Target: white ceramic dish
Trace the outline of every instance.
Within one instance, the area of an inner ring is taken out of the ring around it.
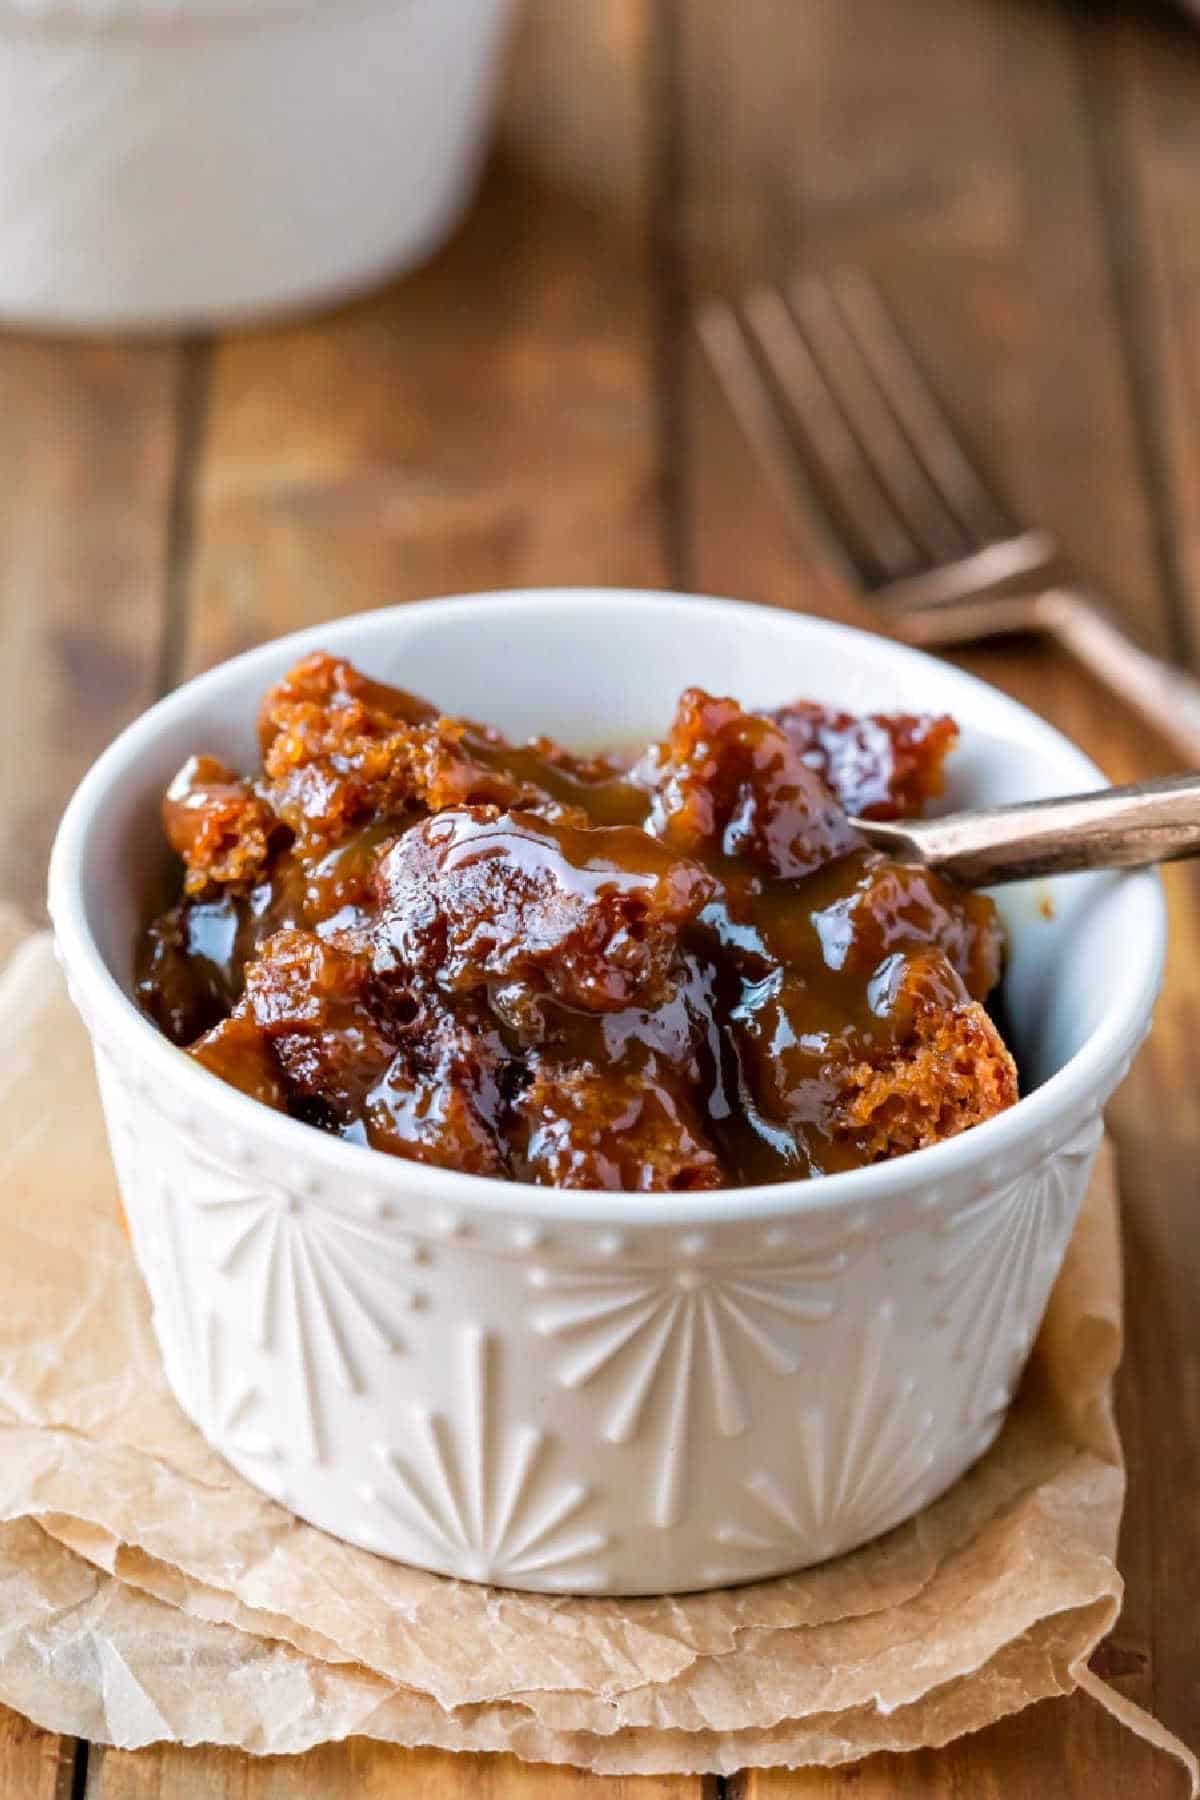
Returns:
[[[884,641],[789,613],[661,594],[546,591],[406,606],[325,625],[252,652],[191,682],[130,727],[95,765],[68,808],[53,855],[50,904],[72,991],[91,1032],[124,1200],[173,1389],[207,1437],[246,1477],[316,1524],[399,1560],[536,1591],[673,1592],[766,1576],[833,1555],[893,1526],[939,1493],[985,1450],[999,1429],[1070,1233],[1101,1133],[1101,1110],[1147,1029],[1161,973],[1165,926],[1160,884],[1152,874],[1079,877],[1038,889],[1003,896],[1013,947],[1007,994],[1030,1093],[1013,1110],[958,1138],[895,1162],[814,1182],[679,1197],[565,1193],[431,1170],[348,1145],[258,1106],[171,1048],[127,999],[131,949],[149,876],[162,862],[157,797],[185,755],[201,747],[250,767],[257,699],[298,655],[319,646],[516,734],[541,729],[584,746],[654,734],[689,681],[763,705],[802,694],[856,708],[948,708],[965,727],[949,800],[991,802],[1100,784],[1094,765],[1026,709],[950,667]]]
[[[502,30],[511,0],[0,0],[0,320],[79,329],[181,329],[287,309],[341,295],[425,256],[452,227],[468,194],[485,140]]]

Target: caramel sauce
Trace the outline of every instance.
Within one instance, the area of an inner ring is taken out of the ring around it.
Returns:
[[[576,756],[543,738],[518,746],[320,654],[304,660],[263,702],[261,771],[241,777],[203,754],[187,762],[164,798],[164,828],[185,869],[180,902],[146,928],[138,947],[137,998],[162,1031],[231,1085],[316,1127],[387,1153],[470,1172],[559,1186],[676,1191],[814,1176],[879,1160],[960,1131],[1016,1100],[1016,1070],[982,1003],[999,979],[1003,940],[992,903],[866,848],[846,813],[908,816],[938,790],[954,723],[905,715],[858,719],[803,703],[766,716],[689,689],[667,738],[637,761]]]

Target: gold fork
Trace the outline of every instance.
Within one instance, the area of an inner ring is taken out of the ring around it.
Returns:
[[[845,270],[825,279],[805,277],[784,290],[761,288],[735,304],[714,300],[699,314],[698,329],[713,369],[776,494],[812,541],[812,527],[842,578],[868,597],[894,635],[923,648],[944,648],[1003,635],[1035,633],[1052,637],[1152,725],[1192,767],[1200,767],[1200,682],[1133,643],[1094,594],[1069,576],[1059,544],[1048,531],[1016,523],[983,481],[874,283],[859,271]]]

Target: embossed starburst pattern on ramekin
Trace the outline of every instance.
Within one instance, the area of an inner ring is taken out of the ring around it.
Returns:
[[[964,1426],[976,1426],[1000,1413],[1008,1404],[1027,1357],[1082,1196],[1102,1132],[1100,1120],[1091,1121],[1045,1162],[1003,1188],[949,1214],[937,1227],[943,1241],[934,1268],[940,1303],[933,1324],[955,1334],[955,1359],[971,1369],[962,1416]],[[1019,1333],[1004,1330],[1006,1320],[1022,1321]]]
[[[210,1313],[200,1328],[198,1353],[200,1418],[205,1435],[236,1458],[268,1462],[278,1460],[281,1450],[261,1424],[262,1402],[260,1393],[241,1373],[219,1317]]]
[[[477,1328],[466,1328],[460,1339],[461,1366],[454,1387],[453,1411],[410,1410],[412,1431],[403,1444],[377,1444],[380,1481],[361,1485],[360,1497],[370,1511],[361,1533],[368,1542],[394,1538],[396,1529],[415,1541],[424,1558],[463,1571],[475,1579],[501,1583],[537,1577],[539,1586],[580,1592],[603,1584],[603,1570],[588,1561],[606,1548],[608,1537],[585,1522],[592,1492],[584,1483],[554,1478],[554,1446],[545,1432],[513,1419],[503,1423],[498,1393],[500,1350],[493,1336]]]
[[[747,1430],[753,1381],[765,1374],[788,1375],[799,1367],[808,1330],[831,1319],[836,1305],[832,1284],[849,1262],[849,1250],[839,1244],[809,1258],[765,1264],[691,1262],[673,1271],[536,1268],[528,1277],[541,1296],[530,1317],[534,1330],[562,1346],[555,1375],[567,1389],[602,1384],[606,1390],[605,1439],[615,1444],[628,1443],[645,1427],[658,1436],[657,1474],[650,1504],[651,1522],[664,1527],[679,1521],[687,1478],[689,1441],[698,1407],[707,1404],[718,1432],[731,1438]]]
[[[322,1370],[346,1393],[362,1393],[367,1385],[366,1368],[379,1354],[403,1347],[396,1314],[416,1303],[415,1246],[399,1235],[321,1209],[252,1171],[230,1167],[206,1155],[194,1158],[188,1200],[207,1215],[206,1237],[218,1273],[241,1284],[247,1303],[247,1325],[258,1348],[281,1355],[288,1369],[294,1441],[315,1462],[324,1455]]]
[[[869,1538],[904,1516],[926,1479],[934,1457],[934,1414],[912,1376],[897,1376],[896,1306],[886,1301],[862,1331],[855,1354],[842,1369],[830,1371],[828,1395],[797,1410],[778,1468],[755,1468],[740,1484],[745,1507],[737,1517],[720,1523],[713,1534],[720,1551],[705,1572],[714,1583],[739,1580],[774,1563],[784,1566],[799,1555],[812,1562]]]

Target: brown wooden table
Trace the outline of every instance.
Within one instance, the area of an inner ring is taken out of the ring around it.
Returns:
[[[697,298],[808,265],[860,260],[881,273],[1018,503],[1057,531],[1149,644],[1194,664],[1200,651],[1200,32],[1149,8],[999,0],[532,0],[515,45],[499,148],[477,208],[456,241],[418,276],[325,318],[262,332],[126,346],[0,338],[0,888],[40,912],[47,842],[64,799],[86,763],[118,727],[183,675],[288,628],[406,597],[533,582],[672,585],[825,610],[688,339]],[[1115,1685],[1200,1744],[1200,1079],[1200,884],[1172,871],[1173,954],[1155,1034],[1112,1111],[1125,1203],[1129,1338],[1119,1397],[1132,1480],[1120,1558],[1129,1589],[1123,1618],[1096,1663]],[[0,1714],[2,1800],[245,1800],[492,1796],[492,1800],[716,1800],[719,1782],[603,1780],[496,1759],[404,1753],[362,1742],[295,1760],[258,1761],[216,1749],[89,1750]],[[1167,1797],[1185,1792],[1179,1772],[1080,1698],[1045,1704],[943,1752],[832,1773],[745,1775],[725,1785],[742,1800],[811,1796]],[[1031,646],[971,654],[970,667],[1033,704],[1124,780],[1171,768],[1165,748],[1051,651]]]

